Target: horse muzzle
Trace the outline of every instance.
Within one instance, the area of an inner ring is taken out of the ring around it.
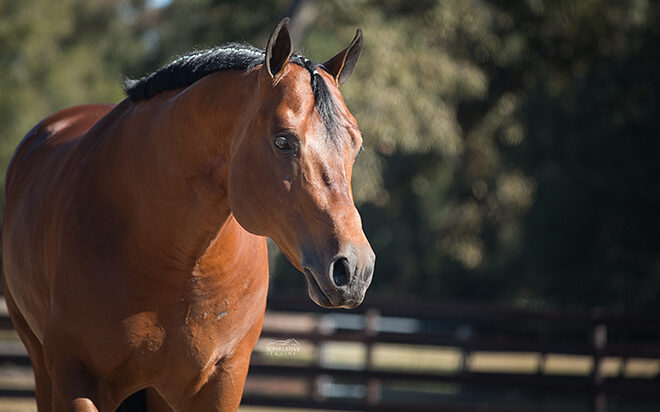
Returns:
[[[307,283],[309,296],[319,306],[327,308],[342,308],[349,309],[358,306],[363,300],[372,279],[375,261],[375,255],[369,245],[361,247],[347,246],[342,252],[335,255],[330,259],[317,259],[307,256],[303,256],[303,270]]]

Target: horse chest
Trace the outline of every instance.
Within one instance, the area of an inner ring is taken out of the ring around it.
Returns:
[[[182,297],[176,309],[170,312],[171,318],[162,320],[168,325],[167,334],[167,359],[174,359],[191,373],[198,373],[232,355],[239,347],[248,333],[256,327],[260,327],[265,309],[267,286],[266,281],[256,285],[246,281],[245,286],[241,280],[235,287],[216,290],[212,287],[195,288]]]

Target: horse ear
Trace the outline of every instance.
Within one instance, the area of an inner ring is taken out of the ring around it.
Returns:
[[[333,76],[338,85],[341,85],[347,81],[357,63],[362,47],[363,38],[361,29],[357,29],[355,37],[349,46],[334,57],[323,64],[323,66],[327,72]]]
[[[273,77],[282,70],[287,63],[293,51],[288,27],[290,20],[288,17],[280,21],[271,34],[267,44],[265,58],[265,65],[268,73]]]

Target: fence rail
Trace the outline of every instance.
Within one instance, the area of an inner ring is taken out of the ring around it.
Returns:
[[[395,303],[384,301],[368,301],[354,311],[330,311],[321,309],[301,297],[271,296],[269,300],[267,316],[260,342],[265,343],[287,339],[313,347],[312,358],[303,362],[298,359],[274,359],[261,350],[254,351],[243,404],[269,406],[372,411],[407,410],[423,412],[432,410],[459,411],[473,410],[476,406],[483,411],[539,411],[566,410],[566,402],[574,402],[569,409],[599,412],[629,409],[630,403],[660,405],[660,317],[599,311],[536,311],[469,304]],[[436,348],[450,349],[458,356],[458,365],[453,369],[388,367],[378,363],[376,353],[384,347],[426,350]],[[480,370],[471,362],[477,354],[531,356],[537,362],[532,371]],[[357,345],[362,348],[363,361],[350,365],[331,365],[322,357],[325,348],[339,343]],[[567,355],[588,362],[587,369],[580,372],[550,371],[548,361],[559,355]],[[0,363],[25,367],[30,364],[24,351],[12,345],[0,345]],[[255,390],[251,382],[263,381],[261,388],[277,387],[284,378],[303,388],[292,395]],[[31,389],[0,388],[0,397],[32,397]],[[0,313],[0,330],[10,330],[11,324],[6,314]],[[301,316],[311,317],[308,327],[299,327]],[[634,364],[644,372],[634,373]],[[563,403],[557,407],[557,399],[565,399]],[[418,390],[417,385],[432,389]],[[286,321],[275,322],[277,316]]]

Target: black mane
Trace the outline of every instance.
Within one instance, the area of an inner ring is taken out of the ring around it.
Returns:
[[[227,70],[247,70],[263,63],[265,59],[265,51],[249,45],[232,43],[222,46],[190,53],[176,59],[162,68],[140,79],[127,79],[124,83],[124,89],[129,98],[134,101],[147,100],[160,93],[189,86],[205,76],[218,71]],[[310,82],[318,113],[332,137],[336,125],[337,109],[325,82],[318,73],[317,69],[323,69],[322,65],[315,64],[301,56],[295,54],[290,57],[291,62],[303,67],[309,72],[311,77]]]
[[[226,70],[245,70],[263,63],[265,54],[263,50],[248,45],[238,44],[229,44],[227,45],[193,52],[180,57],[158,70],[140,79],[127,79],[124,83],[124,90],[133,101],[147,100],[162,92],[189,86],[203,77],[217,71]]]

